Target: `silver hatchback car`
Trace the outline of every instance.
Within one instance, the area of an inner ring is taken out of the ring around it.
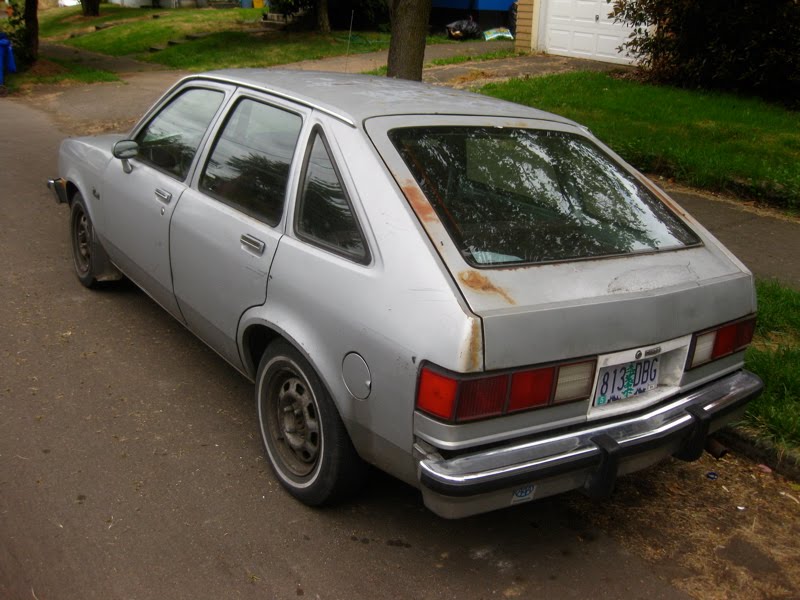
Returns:
[[[612,493],[616,478],[671,455],[691,461],[702,453],[707,435],[738,415],[761,389],[762,381],[742,368],[744,351],[753,336],[756,303],[751,273],[687,213],[580,125],[555,115],[469,93],[382,78],[304,72],[241,70],[192,75],[175,84],[128,134],[68,139],[60,146],[59,178],[48,182],[58,201],[70,205],[70,230],[76,274],[86,287],[125,275],[255,384],[260,432],[275,475],[290,493],[310,506],[330,503],[357,489],[370,463],[420,489],[426,506],[443,517],[463,517],[579,488],[596,497]]]

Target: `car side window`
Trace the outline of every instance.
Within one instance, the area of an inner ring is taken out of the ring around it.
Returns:
[[[370,259],[367,246],[341,179],[331,157],[327,143],[320,129],[316,128],[313,132],[306,155],[296,222],[296,230],[299,237],[336,253],[341,254],[358,262],[365,263]]]
[[[247,214],[272,226],[276,225],[282,217],[290,167],[302,124],[301,117],[285,110],[249,99],[241,99],[232,110],[215,143],[200,179],[199,189]]]
[[[223,91],[198,88],[186,90],[171,101],[140,131],[135,140],[139,146],[138,159],[170,174],[181,180],[185,179],[197,149],[205,133],[224,98]]]

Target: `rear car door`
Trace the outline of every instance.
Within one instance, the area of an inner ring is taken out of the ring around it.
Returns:
[[[213,84],[196,85],[181,88],[164,102],[135,133],[134,138],[139,145],[139,155],[130,160],[130,172],[119,159],[110,161],[104,176],[104,217],[103,230],[108,235],[104,242],[111,258],[125,273],[174,316],[181,317],[173,294],[169,252],[169,226],[174,210],[184,191],[198,150],[225,99],[233,89]]]
[[[309,110],[241,89],[234,98],[226,115],[214,133],[190,189],[186,190],[172,220],[170,245],[175,295],[188,327],[232,364],[242,366],[235,338],[239,321],[244,310],[265,303],[270,266],[284,229],[286,198],[296,179],[293,164],[298,138]]]

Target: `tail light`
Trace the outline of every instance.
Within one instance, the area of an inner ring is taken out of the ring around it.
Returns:
[[[754,315],[745,318],[694,334],[691,347],[687,361],[687,369],[691,369],[708,363],[743,350],[751,343],[754,334],[756,319]]]
[[[427,365],[421,369],[418,385],[416,404],[418,409],[432,416],[448,422],[467,422],[563,403],[587,399],[590,395],[596,367],[596,359],[559,364],[482,376],[473,376],[450,373],[431,365]]]

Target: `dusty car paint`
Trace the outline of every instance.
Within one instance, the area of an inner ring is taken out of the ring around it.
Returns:
[[[452,491],[469,480],[498,481],[485,473],[465,474],[464,469],[513,470],[508,460],[529,461],[534,455],[518,447],[562,447],[550,438],[553,431],[571,427],[593,457],[611,449],[595,449],[588,433],[594,421],[617,420],[675,402],[676,437],[664,445],[656,458],[679,452],[706,431],[682,414],[712,383],[730,395],[724,410],[739,410],[760,386],[742,372],[743,351],[686,372],[674,366],[688,354],[693,333],[755,313],[752,274],[695,221],[634,169],[625,166],[699,236],[701,243],[680,250],[531,265],[474,268],[464,260],[432,206],[386,136],[393,127],[431,123],[550,129],[589,137],[615,159],[620,159],[581,127],[561,117],[480,96],[417,84],[356,76],[252,70],[188,76],[167,93],[126,136],[133,139],[159,110],[188,87],[222,90],[225,98],[203,137],[185,181],[156,176],[170,198],[166,203],[153,196],[146,176],[152,169],[134,157],[132,177],[110,151],[123,136],[72,139],[62,143],[58,171],[72,194],[80,190],[95,226],[98,250],[109,250],[109,269],[119,268],[247,378],[255,379],[262,353],[270,340],[284,338],[309,362],[329,393],[360,457],[422,490],[426,504],[442,516],[459,517],[516,503],[512,483],[464,495]],[[421,369],[428,365],[459,375],[478,375],[595,356],[598,366],[612,360],[632,360],[645,351],[670,357],[673,373],[670,386],[604,412],[590,406],[589,399],[467,423],[448,423],[414,409]],[[229,113],[245,97],[299,114],[303,122],[288,173],[282,217],[273,227],[217,201],[200,189],[200,175]],[[298,234],[297,205],[303,161],[314,131],[322,131],[369,251],[362,263],[308,242]],[[125,232],[129,247],[155,246],[161,263],[139,264],[119,246],[121,233],[111,234],[120,213],[117,190],[142,174],[141,185],[126,191],[139,205],[127,204],[127,211],[147,211],[153,227]],[[582,466],[539,485],[525,500],[595,483],[597,465]],[[643,468],[655,455],[626,462],[625,469]]]

